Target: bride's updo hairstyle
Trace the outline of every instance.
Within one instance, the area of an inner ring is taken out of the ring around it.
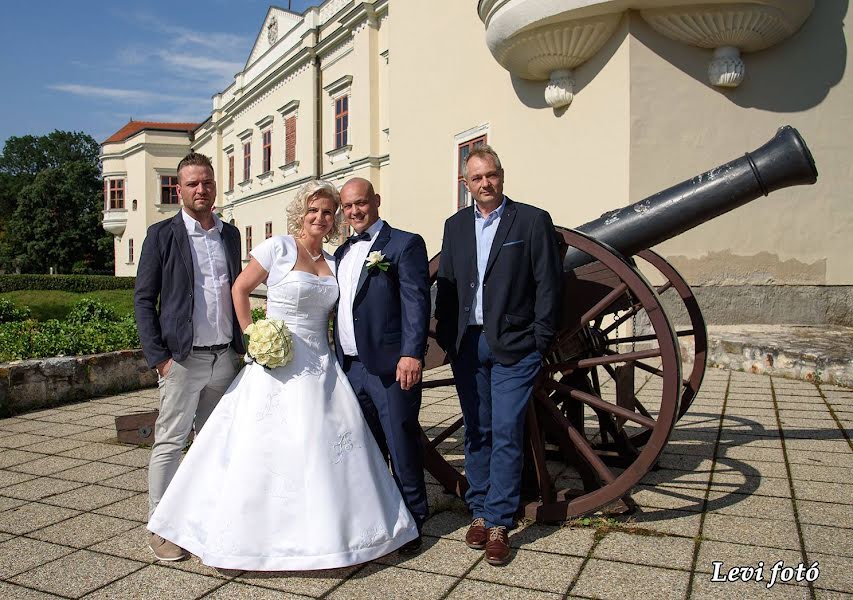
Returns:
[[[325,243],[338,239],[340,232],[341,217],[340,206],[340,194],[334,185],[326,180],[316,179],[306,183],[298,189],[294,198],[286,208],[287,224],[287,233],[297,238],[302,230],[304,219],[308,211],[309,203],[319,197],[324,197],[333,201],[335,208],[335,217],[331,230],[324,238]]]

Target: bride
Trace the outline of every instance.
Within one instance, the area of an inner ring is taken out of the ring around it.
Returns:
[[[419,534],[364,418],[348,380],[332,355],[328,342],[328,316],[338,297],[334,258],[322,250],[322,242],[337,235],[338,192],[333,185],[320,179],[304,184],[287,210],[289,235],[270,238],[251,251],[251,260],[231,288],[235,310],[243,331],[251,322],[249,293],[262,282],[267,282],[267,318],[284,320],[293,337],[293,358],[286,365],[270,370],[254,362],[240,372],[196,438],[148,524],[149,530],[197,555],[204,564],[220,568],[265,571],[337,568],[371,560],[398,549]]]

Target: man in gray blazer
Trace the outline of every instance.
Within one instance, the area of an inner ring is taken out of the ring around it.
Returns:
[[[152,449],[149,468],[149,518],[154,511],[176,471],[191,430],[199,431],[236,375],[239,357],[245,350],[241,331],[233,309],[230,288],[241,269],[239,232],[235,226],[222,222],[212,211],[217,196],[214,172],[209,157],[191,151],[177,166],[177,187],[183,209],[173,218],[152,225],[147,232],[140,257],[135,288],[134,307],[139,336],[149,367],[156,369],[159,377],[160,409],[155,426],[155,443]],[[186,550],[152,533],[148,544],[159,560],[180,560],[187,556]]]

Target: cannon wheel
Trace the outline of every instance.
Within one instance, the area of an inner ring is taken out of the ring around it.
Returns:
[[[565,247],[573,246],[595,258],[596,262],[564,276],[564,304],[560,318],[560,330],[534,388],[527,419],[521,512],[536,521],[561,521],[592,512],[622,500],[630,504],[628,493],[656,463],[675,421],[681,390],[680,360],[676,338],[655,291],[630,262],[615,251],[578,231],[557,228]],[[647,348],[639,351],[622,351],[631,338],[610,340],[599,334],[606,320],[616,313],[637,306],[647,315],[654,337],[642,340]],[[467,484],[463,475],[443,459],[437,446],[462,426],[461,418],[430,440],[424,435],[426,469],[450,492],[463,497]],[[657,393],[660,401],[646,407],[639,403],[633,383],[633,363],[654,358],[660,361]],[[557,453],[580,477],[565,473],[555,474],[548,471],[549,456]],[[646,445],[636,448],[630,437],[647,431]],[[595,374],[600,370],[612,378],[615,386],[608,388]],[[424,387],[448,386],[453,379],[424,382]],[[443,364],[428,355],[427,368]],[[431,261],[431,276],[436,275],[438,256]]]
[[[693,362],[690,374],[686,376],[683,382],[684,386],[679,406],[678,419],[684,416],[698,393],[705,374],[707,357],[708,341],[706,324],[697,300],[692,290],[683,277],[674,267],[659,254],[647,248],[635,255],[641,258],[659,271],[667,281],[656,289],[657,295],[662,296],[670,290],[674,290],[681,300],[690,321],[690,328],[675,331],[677,338],[693,337]],[[638,368],[657,374],[647,365],[642,366],[638,364]]]

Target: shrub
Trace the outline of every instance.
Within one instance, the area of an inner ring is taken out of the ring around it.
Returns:
[[[27,320],[31,315],[31,310],[27,307],[18,307],[10,300],[6,298],[0,298],[0,323],[6,323]]]
[[[113,289],[133,289],[135,282],[135,277],[118,277],[103,275],[30,275],[4,274],[0,277],[0,293],[21,290],[58,290],[79,293]]]
[[[119,316],[112,307],[98,300],[91,298],[84,298],[74,303],[70,312],[66,317],[66,321],[76,324],[81,325],[89,323],[107,322],[111,322],[119,320]]]
[[[100,321],[81,323],[53,320],[42,322],[30,320],[0,324],[0,362],[33,358],[90,354],[140,347],[137,329],[132,315],[113,321]]]
[[[256,322],[261,319],[266,319],[266,310],[262,307],[251,308],[252,323]]]

